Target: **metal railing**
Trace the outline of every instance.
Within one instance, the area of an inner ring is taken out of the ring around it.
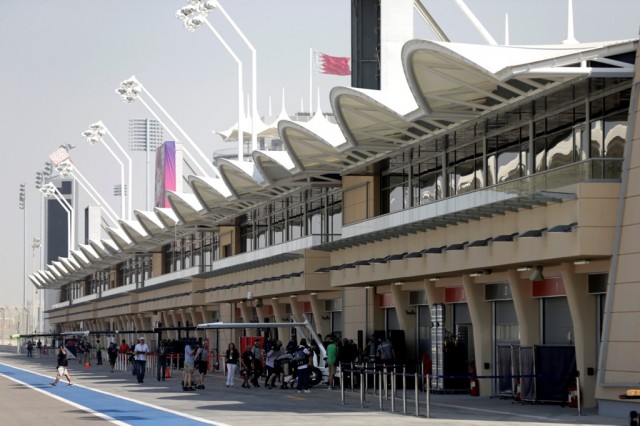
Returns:
[[[466,379],[470,381],[480,379],[495,379],[503,376],[479,376],[475,375],[461,376],[433,376],[429,374],[421,374],[417,372],[407,372],[406,366],[402,364],[358,363],[341,364],[339,370],[340,392],[341,404],[347,404],[348,395],[358,392],[359,401],[361,408],[367,408],[377,401],[377,406],[380,411],[388,410],[392,413],[411,414],[420,417],[423,412],[427,419],[431,417],[431,379],[446,378]],[[578,416],[582,415],[580,380],[579,375],[575,377],[576,383],[575,387],[569,389],[568,400],[569,406],[577,408]],[[419,395],[424,392],[423,398]],[[397,404],[401,404],[400,409]]]

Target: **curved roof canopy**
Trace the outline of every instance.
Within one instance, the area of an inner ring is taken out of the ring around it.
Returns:
[[[302,185],[339,185],[342,174],[368,164],[389,152],[447,130],[459,123],[474,119],[539,92],[551,90],[563,83],[591,76],[634,76],[634,64],[624,59],[623,55],[637,52],[638,39],[598,43],[546,46],[494,46],[415,40],[404,44],[401,57],[412,99],[393,92],[338,87],[331,90],[330,99],[337,124],[330,122],[319,108],[309,122],[293,122],[284,112],[268,127],[260,119],[258,131],[265,137],[280,137],[287,151],[256,151],[252,153],[253,163],[221,159],[215,160],[221,177],[188,176],[188,182],[193,193],[170,192],[167,198],[171,208],[157,207],[151,212],[135,211],[136,221],[119,221],[120,228],[106,228],[111,240],[89,241],[89,245],[79,245],[77,250],[71,250],[69,259],[56,260],[28,278],[35,284],[47,288],[58,287],[120,262],[132,251],[148,251],[193,231],[194,226],[215,226],[247,209],[291,191]],[[252,120],[244,118],[244,132],[250,132]],[[232,139],[235,127],[221,134]]]

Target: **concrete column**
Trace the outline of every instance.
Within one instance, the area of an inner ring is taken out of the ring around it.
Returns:
[[[329,320],[323,319],[323,316],[327,316],[323,305],[319,299],[317,293],[311,293],[310,296],[310,302],[312,310],[313,316],[315,320],[316,333],[322,335],[324,338],[326,335],[326,330],[328,330],[328,325]]]
[[[192,306],[191,308],[186,309],[185,316],[188,320],[189,321],[191,326],[196,326],[198,323],[198,319],[197,319],[195,310]],[[186,321],[185,324],[186,326]]]
[[[272,306],[275,318],[275,322],[279,323],[284,322],[283,318],[285,317],[285,305],[280,303],[278,298],[274,297],[272,300]],[[290,339],[289,329],[282,327],[277,327],[278,334],[278,338],[285,346]]]
[[[109,326],[107,323],[106,319],[102,318],[98,318],[97,321],[98,330],[110,330]]]
[[[515,269],[508,270],[508,280],[518,323],[520,345],[532,345],[540,343],[540,312],[538,299],[532,297],[532,283],[527,279],[521,279],[518,273]]]
[[[408,293],[406,296],[402,294],[402,283],[395,283],[391,285],[391,293],[393,297],[396,314],[398,318],[399,325],[401,330],[409,331],[409,321],[407,311],[409,306],[408,303]]]
[[[180,319],[179,313],[175,310],[170,310],[169,312],[169,316],[171,319],[172,325],[170,326],[175,327],[179,326],[178,325],[178,322]],[[178,333],[177,331],[174,331],[170,332],[171,336],[174,340],[178,338]]]
[[[133,321],[134,321],[136,331],[137,330],[144,330],[144,328],[141,316],[140,314],[137,314],[132,316]]]
[[[239,303],[239,307],[241,311],[242,316],[245,323],[250,323],[253,318],[252,317],[252,313],[250,307],[247,302],[243,301],[242,301],[240,302]],[[246,335],[251,337],[256,336],[256,331],[255,327],[253,328],[246,328]]]
[[[478,375],[489,375],[491,372],[491,367],[493,343],[492,338],[492,325],[491,304],[484,301],[484,285],[475,283],[473,279],[467,275],[463,275],[462,279],[471,319],[473,327],[475,354],[475,363]],[[492,392],[492,386],[491,379],[480,379],[480,396],[491,396]],[[484,368],[486,363],[489,368]]]
[[[304,314],[303,316],[302,306],[300,302],[298,302],[297,296],[293,295],[289,297],[289,302],[291,306],[291,310],[296,322],[303,322],[304,320]]]
[[[263,307],[263,305],[259,307],[256,301],[256,314],[257,318],[260,323],[264,323],[265,321],[265,317]]]
[[[438,287],[436,286],[436,282],[427,280],[425,280],[424,285],[427,302],[429,306],[436,304],[445,302],[445,293],[444,288]]]
[[[570,263],[562,263],[561,271],[573,324],[577,369],[580,373],[581,390],[583,398],[583,406],[587,408],[596,407],[595,391],[596,376],[586,374],[589,367],[595,372],[596,368],[596,338],[597,332],[596,327],[595,309],[593,309],[595,302],[593,296],[588,294],[587,275],[576,274],[574,265]]]
[[[203,323],[207,323],[214,322],[213,313],[213,312],[207,310],[206,306],[198,306],[197,311],[200,315],[201,319]]]

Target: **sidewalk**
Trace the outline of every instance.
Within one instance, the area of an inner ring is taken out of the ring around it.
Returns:
[[[359,392],[346,392],[345,405],[341,401],[341,392],[321,385],[313,388],[310,394],[299,394],[294,390],[269,389],[263,388],[241,389],[239,379],[235,387],[225,388],[222,374],[207,377],[206,389],[183,393],[178,375],[159,383],[154,375],[147,375],[143,384],[138,384],[130,372],[110,372],[108,364],[87,369],[70,361],[70,373],[77,386],[53,388],[49,385],[55,374],[55,357],[30,358],[12,353],[0,353],[0,363],[25,370],[33,384],[25,385],[10,381],[9,374],[0,377],[0,391],[4,395],[0,408],[12,413],[12,424],[35,425],[34,418],[46,419],[48,424],[80,425],[89,419],[101,422],[100,418],[62,401],[68,399],[83,407],[82,398],[94,390],[110,397],[114,402],[110,402],[104,397],[99,407],[93,409],[105,418],[119,414],[122,424],[145,424],[154,413],[127,406],[121,401],[138,402],[148,410],[162,410],[186,415],[194,424],[200,421],[211,424],[242,426],[281,426],[287,423],[304,423],[308,425],[320,425],[329,422],[334,426],[361,425],[396,422],[405,425],[445,425],[486,426],[488,422],[506,425],[627,425],[626,416],[616,419],[599,416],[592,410],[583,410],[583,415],[579,417],[577,410],[554,405],[522,404],[496,398],[472,397],[465,395],[431,395],[430,418],[426,418],[426,394],[420,392],[418,396],[420,405],[419,416],[414,415],[415,402],[412,391],[407,393],[407,410],[410,414],[403,414],[402,392],[395,400],[395,413],[391,413],[391,400],[383,400],[383,410],[379,410],[379,396],[368,393],[364,409],[360,403]],[[49,394],[59,399],[47,398]]]

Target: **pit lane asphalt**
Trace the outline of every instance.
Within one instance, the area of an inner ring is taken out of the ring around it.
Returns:
[[[426,393],[419,392],[420,410],[418,417],[414,413],[413,391],[407,393],[407,414],[401,414],[403,408],[401,391],[395,401],[395,413],[390,412],[392,401],[383,399],[383,411],[379,407],[379,397],[369,392],[365,408],[361,406],[359,393],[346,391],[343,405],[340,390],[329,390],[324,384],[313,388],[309,394],[299,394],[294,390],[269,389],[263,388],[241,389],[239,379],[235,387],[227,388],[221,374],[207,375],[206,389],[183,393],[178,374],[164,382],[157,381],[154,375],[147,375],[144,383],[138,384],[130,372],[110,372],[108,365],[96,366],[86,369],[76,362],[70,361],[69,371],[75,384],[69,388],[63,378],[56,388],[50,385],[55,375],[55,359],[53,355],[30,358],[17,353],[0,353],[0,413],[8,417],[11,425],[79,425],[107,423],[125,425],[189,425],[208,424],[240,426],[280,426],[287,424],[326,425],[336,426],[384,424],[421,425],[448,425],[485,426],[490,424],[511,425],[627,425],[627,419],[598,416],[595,410],[583,410],[581,415],[574,409],[557,405],[523,404],[504,399],[461,395],[431,394],[430,417],[426,418]]]

